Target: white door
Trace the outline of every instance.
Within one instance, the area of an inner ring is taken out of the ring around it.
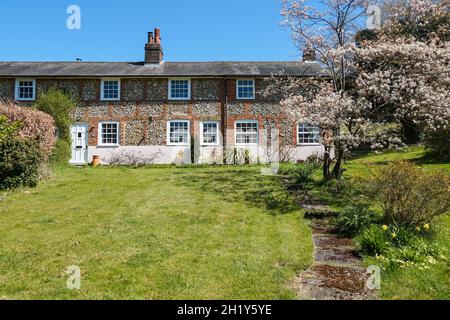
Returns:
[[[70,163],[73,164],[78,164],[80,165],[87,164],[88,160],[88,125],[83,123],[76,123],[71,126],[72,148],[72,155]]]

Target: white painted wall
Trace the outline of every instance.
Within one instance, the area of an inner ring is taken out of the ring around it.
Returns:
[[[111,147],[89,146],[88,151],[88,160],[91,164],[94,155],[98,155],[102,164],[108,164],[108,159],[117,152],[135,153],[139,153],[155,159],[154,164],[169,164],[173,163],[180,164],[191,164],[191,148],[188,146],[127,146]],[[199,164],[205,164],[222,163],[223,146],[201,146],[196,156]],[[325,148],[321,145],[305,145],[295,147],[292,152],[293,157],[295,161],[306,160],[309,155],[322,155]],[[245,149],[250,150],[250,155],[251,163],[257,163],[259,160],[262,164],[268,162],[268,156],[265,147],[256,146],[236,146],[242,156]],[[227,153],[231,156],[233,147],[230,147]]]

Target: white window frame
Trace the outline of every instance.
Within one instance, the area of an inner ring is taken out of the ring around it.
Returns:
[[[235,145],[240,146],[254,146],[258,145],[259,141],[259,122],[256,120],[237,120],[239,121],[235,121],[234,136],[235,134]],[[240,123],[256,123],[257,127],[256,138],[256,143],[238,143],[237,140],[237,133],[238,135],[237,128],[237,124]]]
[[[167,130],[166,134],[167,144],[169,146],[190,146],[191,142],[190,128],[190,121],[188,120],[168,120],[167,123]],[[187,123],[187,134],[188,132],[187,140],[189,140],[185,143],[179,143],[171,142],[170,137],[170,124],[174,122],[180,122]]]
[[[15,100],[18,101],[34,101],[36,98],[36,81],[35,79],[27,78],[17,78],[15,82]],[[21,81],[25,81],[32,82],[33,84],[33,94],[32,98],[20,98],[19,91],[19,84]]]
[[[98,124],[98,146],[107,147],[116,147],[120,146],[120,122],[118,121],[100,121]],[[117,126],[117,143],[110,143],[112,144],[104,143],[102,141],[102,129],[104,124],[116,124]]]
[[[245,78],[241,79],[237,79],[236,82],[236,99],[239,100],[255,100],[256,98],[256,83],[255,79],[249,78]],[[246,97],[239,97],[239,81],[252,81],[253,83],[253,97],[250,98]]]
[[[105,78],[101,79],[100,98],[101,101],[119,101],[121,98],[121,79],[119,78]],[[117,81],[118,83],[118,97],[116,98],[105,98],[104,93],[104,85],[105,81]]]
[[[200,131],[201,138],[200,136],[201,145],[210,146],[216,146],[220,144],[220,136],[219,132],[220,130],[219,125],[220,127],[220,122],[218,121],[203,121],[205,122],[201,122]],[[214,143],[209,143],[204,141],[204,125],[206,124],[215,124],[216,126],[216,142]]]
[[[168,81],[168,99],[171,100],[191,100],[191,79],[189,78],[169,78]],[[172,97],[171,85],[172,81],[188,81],[188,96],[187,98],[181,97],[183,98],[176,97]]]
[[[306,123],[300,122],[297,125],[297,145],[306,146],[316,146],[321,145],[320,128],[319,129],[319,140],[318,142],[310,143],[300,142],[300,138],[299,136],[301,132],[300,132],[300,126],[303,125],[307,125],[310,127],[314,127],[319,128],[316,126],[310,125]],[[301,131],[304,133],[306,133],[305,131]]]

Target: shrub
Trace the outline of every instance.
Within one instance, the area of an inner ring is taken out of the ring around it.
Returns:
[[[382,254],[386,252],[390,246],[388,233],[384,231],[379,225],[370,225],[368,228],[364,229],[362,233],[357,237],[357,242],[359,247],[359,251],[363,254],[373,256]]]
[[[51,163],[56,164],[66,164],[71,157],[71,148],[70,143],[63,139],[57,139],[57,140],[52,153],[49,159]]]
[[[70,145],[71,141],[70,132],[71,119],[70,115],[76,105],[65,93],[57,89],[51,88],[46,92],[39,95],[34,105],[36,109],[40,110],[52,116],[55,122],[58,134],[58,140],[63,140],[57,143],[54,153],[51,157],[51,162],[61,163],[65,163],[70,159],[71,153],[71,149]]]
[[[313,165],[307,164],[293,164],[287,163],[281,165],[279,171],[280,174],[290,176],[294,179],[296,183],[302,183],[310,181],[314,172],[315,168]]]
[[[37,184],[39,177],[38,170],[42,156],[38,145],[34,140],[17,137],[13,137],[13,138],[0,142],[0,189],[11,189],[23,186],[33,187]]]
[[[430,131],[425,133],[424,143],[428,153],[432,156],[440,160],[450,160],[450,145],[449,141],[450,133],[450,124],[445,128],[439,129],[435,131]]]
[[[5,139],[9,138],[10,137],[20,128],[20,123],[19,121],[11,122],[4,116],[0,116],[0,142]]]
[[[349,205],[344,208],[344,209],[339,215],[335,222],[339,233],[345,236],[352,237],[360,233],[367,227],[374,222],[376,216],[374,212],[369,209],[368,205],[360,203]]]
[[[443,171],[427,173],[422,169],[406,161],[397,161],[385,166],[381,167],[376,170],[370,181],[374,192],[375,198],[383,209],[386,220],[390,223],[397,225],[414,226],[429,222],[435,217],[445,213],[450,207],[450,181],[448,175]]]
[[[41,155],[45,160],[50,156],[56,140],[54,122],[53,118],[45,113],[28,107],[20,107],[10,103],[0,102],[0,116],[3,116],[7,118],[9,122],[20,122],[20,128],[18,132],[19,136],[33,140],[38,144]]]

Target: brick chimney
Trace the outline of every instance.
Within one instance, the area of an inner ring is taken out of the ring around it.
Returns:
[[[313,49],[312,45],[309,44],[305,46],[303,50],[303,62],[314,62],[316,61],[316,57],[314,47]]]
[[[153,34],[153,32],[149,32],[148,35],[148,41],[146,45],[145,46],[145,63],[148,64],[158,64],[162,63],[163,59],[163,52],[161,44],[160,29],[156,28]]]

